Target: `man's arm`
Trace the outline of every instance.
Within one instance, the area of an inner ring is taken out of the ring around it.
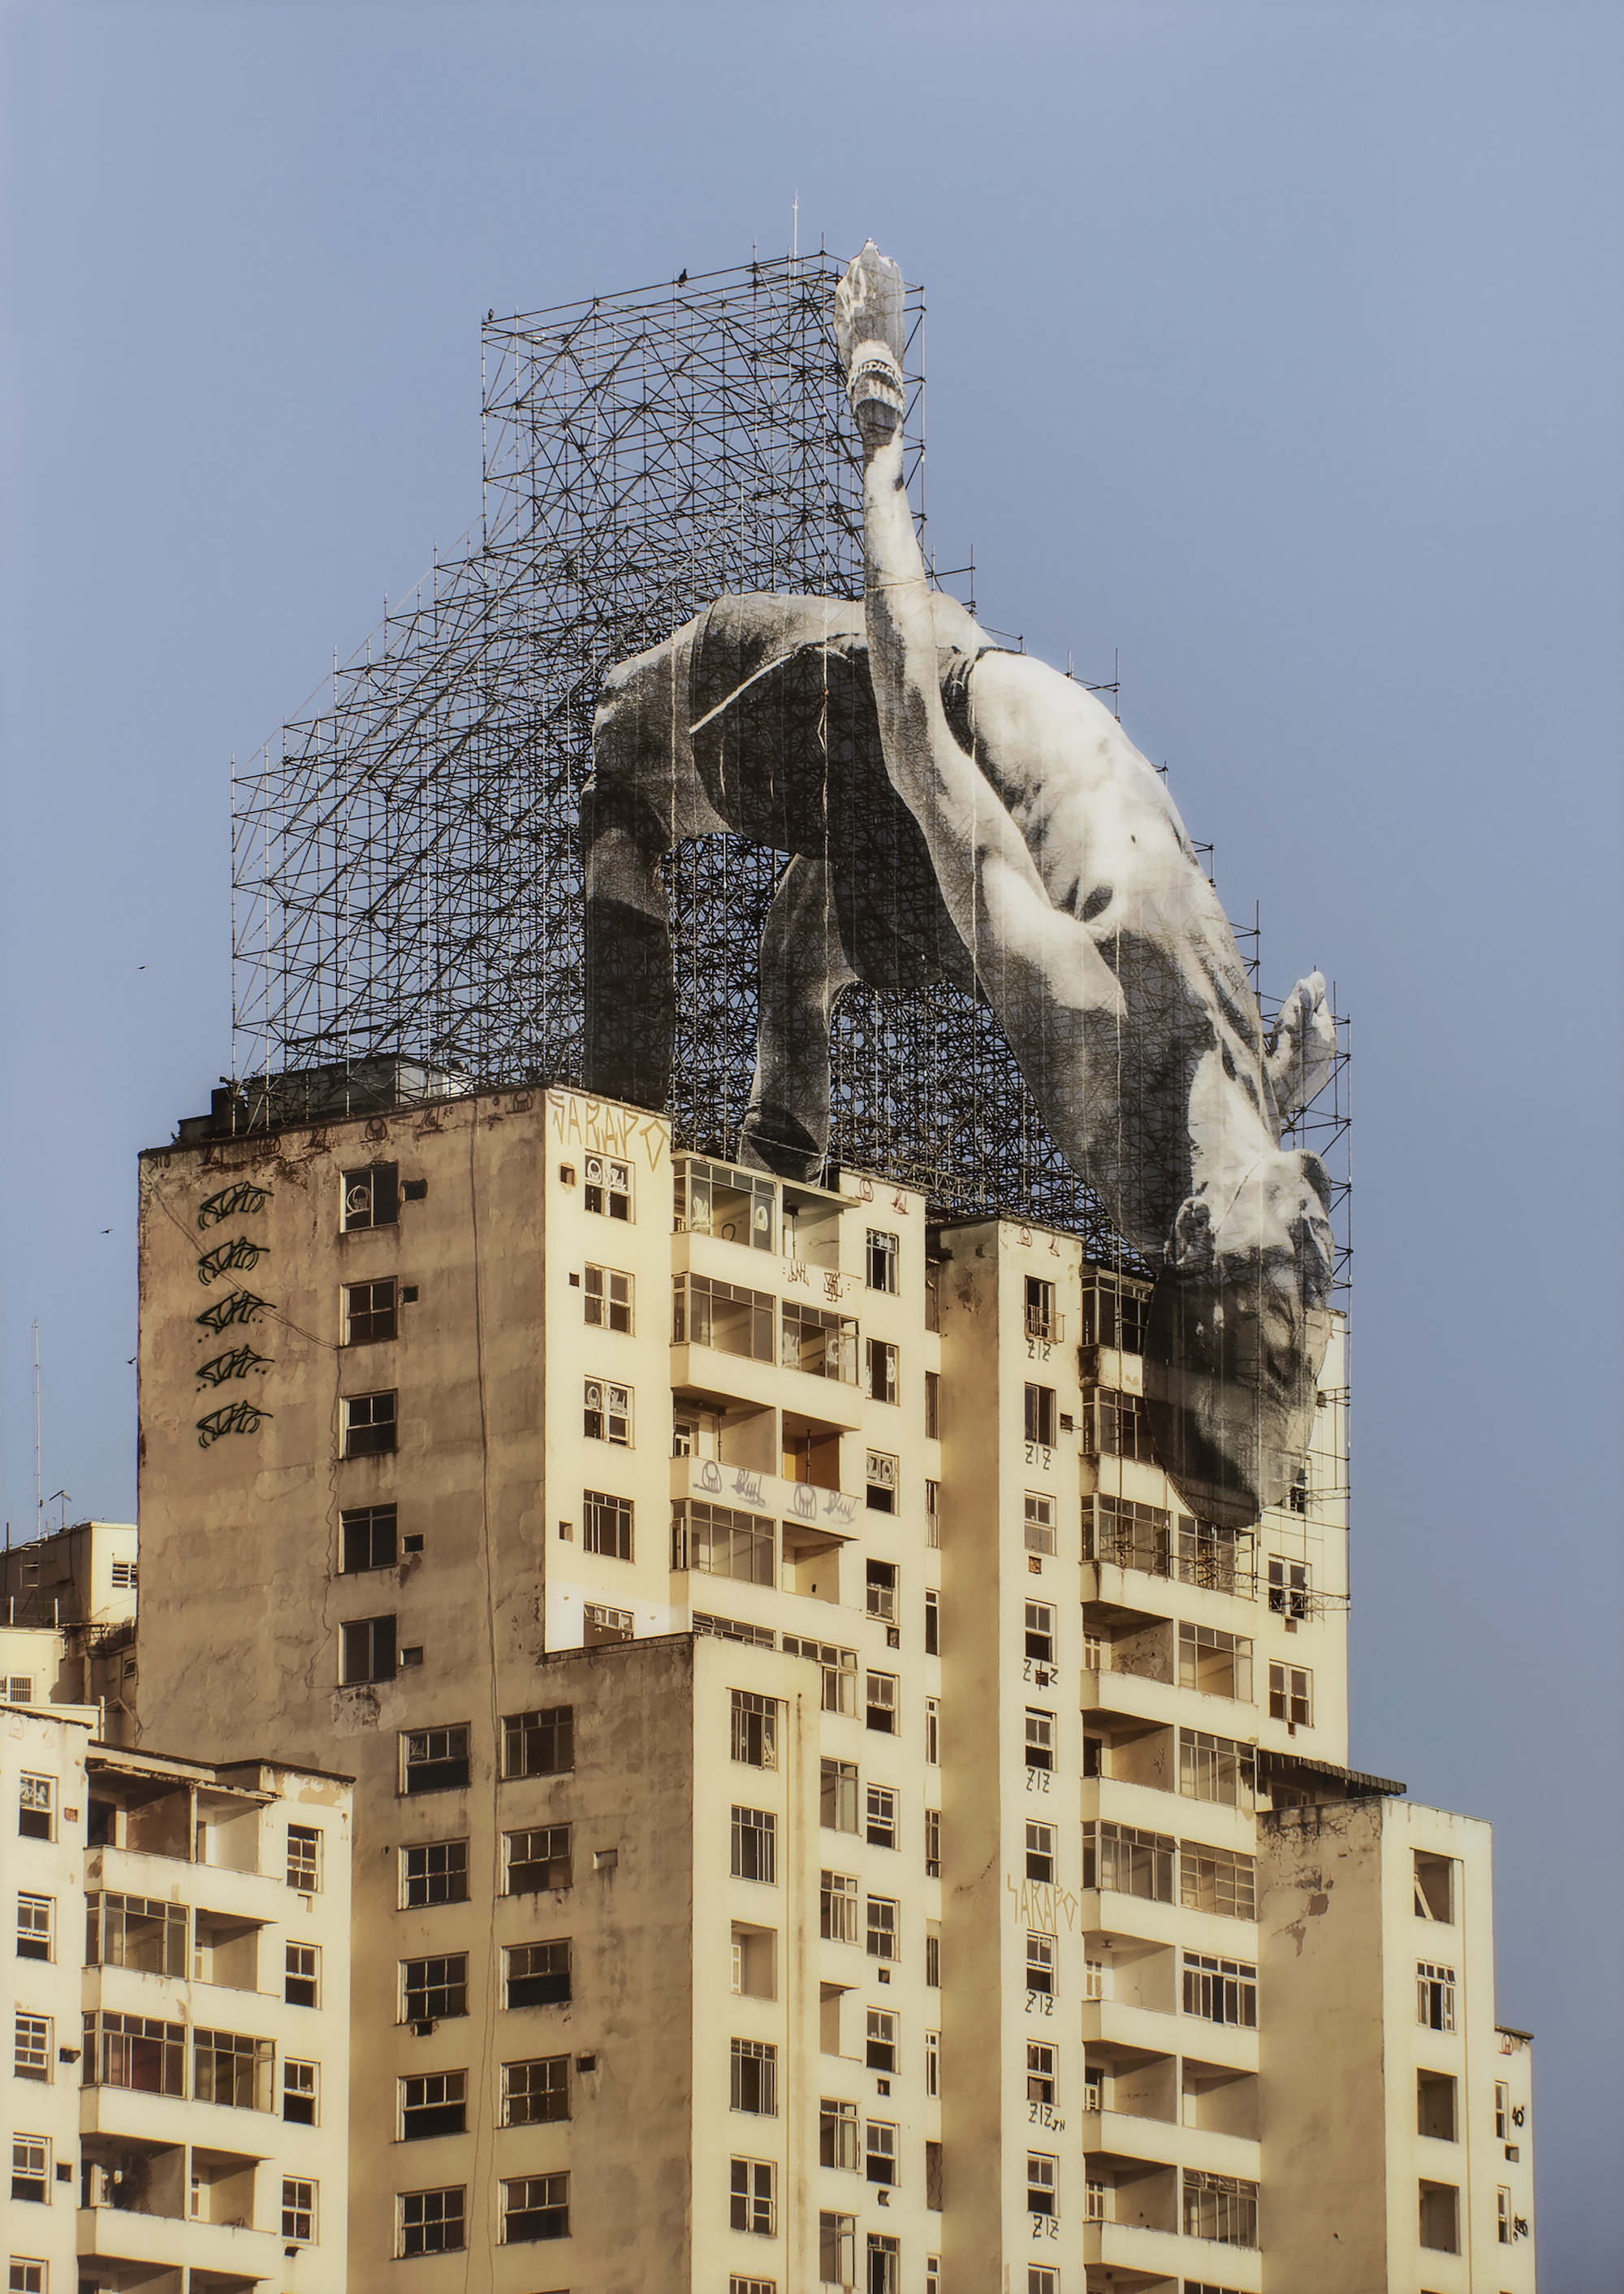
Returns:
[[[937,614],[907,500],[901,424],[901,274],[870,243],[853,264],[838,293],[838,325],[854,411],[865,449],[865,614],[871,667],[887,774],[924,834],[942,896],[987,994],[1010,1031],[1031,1005],[1119,1014],[1121,992],[1086,930],[1054,909],[1015,824],[947,724],[938,682]]]

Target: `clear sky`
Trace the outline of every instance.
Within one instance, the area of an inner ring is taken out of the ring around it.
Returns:
[[[480,319],[783,250],[798,191],[802,242],[848,251],[871,232],[927,288],[930,533],[944,565],[975,545],[984,617],[1094,679],[1121,653],[1124,722],[1170,782],[1237,918],[1262,904],[1267,979],[1322,966],[1354,1021],[1355,1761],[1497,1825],[1500,2020],[1537,2030],[1543,2294],[1621,2289],[1620,1514],[1612,1457],[1620,1420],[1620,102],[1624,24],[1619,7],[1334,0],[887,4],[532,4],[9,3],[4,26],[4,832],[3,1500],[15,1536],[35,1518],[30,1325],[40,1323],[44,1491],[69,1490],[69,1514],[134,1517],[134,1152],[165,1139],[229,1066],[228,757],[254,750],[477,512]]]

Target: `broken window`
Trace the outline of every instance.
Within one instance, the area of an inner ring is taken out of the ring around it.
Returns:
[[[391,1615],[348,1622],[341,1627],[342,1686],[363,1685],[392,1680],[396,1675],[396,1618]]]
[[[1098,1496],[1082,1501],[1084,1558],[1167,1578],[1171,1574],[1170,1554],[1171,1515],[1165,1509],[1119,1498]]]
[[[927,1439],[939,1439],[941,1436],[940,1376],[937,1371],[927,1371],[924,1375],[924,1431]]]
[[[397,1565],[397,1509],[394,1504],[343,1510],[340,1515],[342,1573],[355,1574]]]
[[[398,1165],[375,1164],[361,1169],[345,1172],[343,1175],[343,1226],[345,1232],[395,1224],[398,1221],[399,1191]]]
[[[432,1791],[466,1787],[469,1782],[470,1729],[466,1723],[405,1732],[402,1736],[403,1789],[408,1795]]]
[[[572,1997],[571,1940],[567,1938],[509,1947],[505,1953],[506,2005],[510,2009],[568,2004]]]
[[[779,1700],[755,1692],[730,1690],[730,1739],[732,1761],[764,1769],[776,1769]]]
[[[856,1319],[786,1299],[780,1306],[780,1360],[782,1366],[855,1386],[857,1381],[857,1326]]]
[[[1416,1916],[1434,1922],[1453,1924],[1455,1918],[1455,1859],[1416,1850],[1414,1853],[1414,1895]]]
[[[401,2078],[398,2081],[399,2110],[399,2140],[413,2141],[466,2132],[467,2122],[467,2073],[463,2070]]]
[[[345,1397],[342,1403],[344,1456],[349,1459],[393,1453],[396,1448],[397,1420],[397,1395],[392,1391]]]
[[[809,1656],[822,1666],[821,1710],[855,1716],[857,1706],[857,1652],[786,1633],[782,1642],[784,1654]]]
[[[1109,1346],[1129,1354],[1143,1354],[1150,1294],[1149,1286],[1138,1286],[1130,1280],[1100,1273],[1085,1281],[1082,1296],[1083,1309],[1082,1344],[1087,1347],[1097,1345]]]
[[[1057,1427],[1057,1398],[1055,1390],[1037,1384],[1027,1383],[1024,1389],[1024,1435],[1027,1444],[1048,1448],[1054,1446]]]
[[[865,1565],[866,1615],[889,1623],[896,1621],[898,1571],[896,1565],[869,1558]]]
[[[504,1834],[504,1893],[514,1895],[569,1889],[572,1883],[572,1826],[564,1825],[513,1831]]]
[[[563,2122],[570,2119],[567,2055],[508,2062],[501,2067],[501,2125],[511,2126]]]
[[[896,1296],[899,1288],[899,1238],[897,1234],[869,1229],[866,1233],[866,1282],[869,1289]]]
[[[1294,1621],[1303,1620],[1310,1615],[1311,1573],[1309,1565],[1274,1557],[1267,1563],[1268,1605],[1271,1611]]]
[[[767,1252],[775,1249],[775,1187],[772,1179],[761,1174],[695,1159],[678,1161],[673,1166],[675,1227],[677,1232],[699,1232]]]
[[[632,1446],[632,1391],[629,1387],[597,1379],[588,1379],[583,1383],[583,1438],[603,1441],[619,1446]]]
[[[1028,2042],[1027,2046],[1027,2096],[1028,2103],[1052,2107],[1057,2100],[1056,2047],[1047,2043]]]
[[[773,1812],[735,1805],[731,1808],[731,1875],[765,1884],[776,1884],[776,1818]]]
[[[1454,2032],[1456,2026],[1456,1975],[1454,1967],[1424,1961],[1417,1963],[1417,2021],[1422,2026],[1441,2032]]]
[[[858,1777],[857,1764],[824,1757],[820,1762],[820,1818],[823,1827],[856,1834],[859,1830],[857,1794]]]
[[[1027,1275],[1024,1281],[1025,1331],[1027,1337],[1042,1341],[1057,1341],[1063,1337],[1063,1319],[1057,1312],[1055,1285],[1051,1281]]]
[[[869,1338],[865,1350],[866,1370],[865,1393],[870,1401],[895,1405],[898,1399],[898,1348],[892,1343]]]
[[[857,2106],[848,2101],[824,2099],[819,2103],[819,2164],[840,2170],[856,2171],[859,2164],[859,2142]]]
[[[570,2175],[566,2172],[505,2179],[500,2185],[502,2210],[500,2234],[501,2243],[538,2242],[567,2238],[570,2233],[569,2196]]]
[[[609,1158],[588,1155],[584,1164],[584,1208],[588,1212],[625,1221],[632,1219],[632,1173],[629,1165]]]
[[[1458,2139],[1457,2110],[1457,2081],[1451,2075],[1422,2070],[1417,2071],[1417,2133],[1428,2138],[1453,2142]]]
[[[588,1264],[583,1275],[583,1317],[587,1325],[629,1335],[633,1329],[634,1278],[631,1274]]]
[[[1423,2179],[1419,2184],[1419,2244],[1425,2249],[1451,2253],[1459,2252],[1458,2192],[1456,2187]]]
[[[1241,1702],[1252,1701],[1252,1640],[1214,1627],[1181,1623],[1178,1633],[1179,1686],[1207,1695],[1225,1696]]]
[[[776,2087],[777,2050],[774,2044],[735,2038],[731,2043],[730,2106],[733,2111],[767,2116],[777,2116]]]

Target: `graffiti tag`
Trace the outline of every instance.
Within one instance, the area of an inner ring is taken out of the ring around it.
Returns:
[[[228,1243],[223,1243],[214,1250],[199,1256],[197,1263],[199,1282],[207,1286],[222,1274],[236,1269],[252,1269],[268,1251],[268,1246],[254,1242],[248,1237],[240,1235]]]
[[[245,1181],[220,1191],[208,1198],[199,1207],[196,1225],[200,1232],[231,1216],[252,1215],[260,1211],[270,1199],[271,1191]]]
[[[221,1409],[197,1421],[199,1447],[206,1449],[227,1435],[235,1433],[252,1434],[257,1430],[262,1421],[272,1414],[246,1401],[240,1401]]]
[[[251,1371],[257,1370],[263,1374],[272,1359],[259,1355],[251,1346],[245,1345],[217,1356],[200,1365],[196,1373],[199,1381],[211,1387],[219,1387],[231,1380],[244,1379]]]
[[[211,1303],[207,1308],[194,1319],[199,1324],[219,1336],[231,1325],[252,1323],[261,1313],[270,1311],[270,1303],[247,1290],[237,1290]]]

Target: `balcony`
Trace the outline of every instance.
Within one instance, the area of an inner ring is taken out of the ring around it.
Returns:
[[[768,1471],[714,1458],[690,1456],[671,1460],[670,1495],[674,1501],[700,1501],[726,1506],[800,1527],[819,1530],[834,1536],[856,1536],[864,1509],[862,1499],[811,1482],[791,1480]]]
[[[1177,2284],[1221,2284],[1237,2294],[1261,2294],[1263,2259],[1257,2250],[1183,2237],[1181,2233],[1125,2222],[1088,2222],[1083,2233],[1083,2258],[1092,2285],[1096,2270],[1110,2270],[1112,2294],[1129,2294],[1138,2287],[1159,2294]]]

